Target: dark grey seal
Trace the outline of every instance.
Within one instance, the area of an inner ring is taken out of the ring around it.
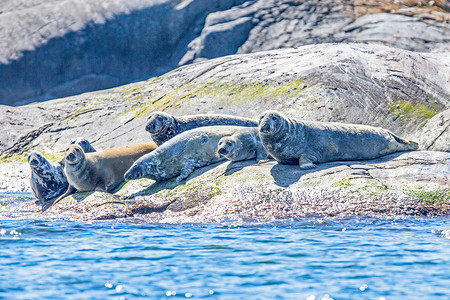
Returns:
[[[377,158],[395,152],[417,150],[418,143],[400,138],[386,129],[363,125],[328,122],[298,121],[284,116],[280,113],[275,111],[268,111],[259,120],[259,130],[262,144],[278,162],[285,164],[299,164],[301,169],[309,169],[314,168],[316,163],[343,160],[364,160]]]
[[[220,139],[233,134],[243,128],[239,126],[210,126],[190,130],[182,133],[176,136],[159,147],[151,153],[144,156],[137,160],[125,174],[125,180],[131,180],[146,177],[160,182],[175,177],[177,182],[179,182],[188,177],[195,169],[218,162],[221,158],[217,154],[217,145]]]
[[[216,114],[204,114],[185,116],[176,117],[164,112],[157,111],[150,114],[147,120],[146,129],[151,135],[154,142],[158,145],[160,145],[177,135],[185,131],[200,127],[211,126],[233,126],[256,127],[258,126],[258,122],[251,119],[226,115]]]
[[[28,162],[31,169],[31,176],[30,183],[33,193],[38,200],[44,201],[48,201],[58,197],[66,191],[69,185],[68,181],[63,170],[64,163],[64,159],[59,162],[60,163],[53,164],[38,151],[32,151],[28,157]],[[73,139],[70,144],[76,144],[81,146],[85,151],[92,152],[96,151],[86,139],[81,138]]]
[[[266,160],[269,156],[269,154],[263,146],[259,136],[259,130],[256,126],[251,128],[244,128],[235,133],[231,136],[227,136],[222,138],[219,142],[217,151],[219,155],[226,157],[229,161],[238,161],[255,159],[258,161]]]

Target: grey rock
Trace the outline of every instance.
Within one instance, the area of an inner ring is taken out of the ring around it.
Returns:
[[[246,53],[313,44],[337,42],[360,42],[387,45],[413,51],[449,51],[450,35],[449,14],[443,11],[443,22],[437,15],[437,20],[432,19],[432,12],[422,16],[416,14],[414,10],[404,5],[404,9],[396,10],[391,13],[381,13],[357,14],[355,7],[365,4],[354,4],[350,1],[312,1],[261,0],[250,1],[243,5],[225,11],[215,12],[209,15],[204,28],[200,36],[192,41],[186,54],[181,61],[182,64],[203,58],[211,58],[221,56],[224,49],[217,45],[218,31],[220,31],[221,45],[228,49],[238,49],[236,53]],[[251,20],[251,28],[234,26],[234,22],[243,18]],[[379,7],[393,5],[387,2],[378,4]],[[244,43],[239,42],[245,39]]]
[[[244,0],[183,0],[132,0],[106,1],[84,0],[63,0],[43,1],[34,0],[30,2],[22,1],[18,2],[8,1],[0,9],[0,103],[14,105],[77,94],[83,92],[107,88],[161,74],[175,67],[182,56],[187,45],[197,33],[197,28],[202,26],[207,15],[213,11],[226,9],[244,2]]]
[[[422,145],[422,149],[438,151],[445,151],[450,152],[450,109],[436,115],[431,119],[427,123],[419,134],[417,134],[418,140]]]

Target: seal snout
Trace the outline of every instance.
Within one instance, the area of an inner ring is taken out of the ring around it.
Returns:
[[[224,148],[226,147],[221,147],[218,149],[218,153],[223,156],[224,155],[228,154],[228,151]]]
[[[134,165],[124,174],[124,178],[126,181],[133,180],[137,179],[141,177],[140,167],[136,165]]]
[[[260,132],[265,133],[269,133],[271,129],[271,127],[269,123],[268,122],[264,122],[261,126],[260,124]]]
[[[146,125],[145,130],[151,133],[154,132],[155,126],[156,125],[152,122],[150,122]]]
[[[73,162],[76,160],[76,155],[75,157],[74,153],[70,152],[72,153],[67,154],[66,157],[66,161]]]
[[[39,164],[39,160],[38,158],[34,156],[35,157],[31,157],[29,160],[29,165],[33,167],[37,167]]]
[[[33,151],[28,157],[28,162],[31,168],[32,167],[37,167],[41,164],[40,155],[41,157],[40,153]]]

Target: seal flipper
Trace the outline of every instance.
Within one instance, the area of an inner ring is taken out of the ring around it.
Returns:
[[[67,191],[62,195],[56,199],[50,207],[54,206],[56,204],[64,198],[75,193],[77,190],[76,188],[70,185]]]
[[[192,160],[191,160],[185,164],[182,169],[180,175],[176,178],[176,182],[180,182],[185,179],[194,171],[195,167],[195,162]]]
[[[262,146],[257,147],[256,152],[256,160],[259,164],[260,160],[262,162],[268,161],[271,156],[265,148],[261,145]]]
[[[311,169],[315,168],[316,166],[312,160],[308,158],[306,154],[302,154],[299,159],[299,165],[300,169],[304,170]]]

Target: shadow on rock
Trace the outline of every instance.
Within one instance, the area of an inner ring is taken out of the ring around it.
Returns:
[[[311,173],[317,172],[339,166],[343,166],[362,165],[360,166],[382,163],[392,160],[405,153],[406,152],[399,152],[392,154],[388,155],[378,158],[370,160],[341,161],[336,161],[318,164],[314,169],[306,170],[301,170],[298,165],[289,165],[277,163],[271,170],[271,174],[274,179],[276,185],[283,187],[288,187],[293,184],[299,181],[302,176]]]
[[[161,182],[155,182],[143,190],[136,193],[130,195],[127,199],[132,199],[139,196],[143,196],[155,194],[163,190],[168,189],[173,189],[180,185],[184,184],[191,179],[201,175],[206,172],[218,166],[225,161],[221,161],[198,169],[193,172],[185,179],[179,182],[176,181],[175,177]]]
[[[246,161],[242,161],[232,162],[230,161],[228,165],[224,174],[224,176],[228,176],[233,174],[241,170],[245,167],[247,166],[254,165],[258,164],[256,160],[244,160]]]
[[[56,200],[56,198],[48,201],[39,201],[39,200],[35,202],[36,204],[37,205],[42,207],[42,211],[45,211],[52,207],[52,206]],[[92,192],[86,192],[76,193],[71,195],[78,203],[84,200],[90,195],[94,193],[94,191],[90,191]],[[60,203],[70,196],[67,196],[58,203]]]

